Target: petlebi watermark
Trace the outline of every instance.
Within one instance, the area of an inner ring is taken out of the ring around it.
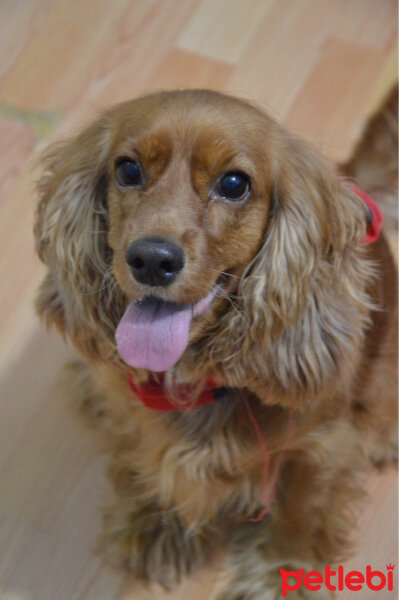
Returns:
[[[303,587],[310,591],[318,591],[323,587],[328,590],[333,591],[341,591],[345,590],[356,591],[360,591],[367,588],[374,591],[386,590],[391,591],[394,589],[394,573],[395,565],[390,563],[386,565],[386,571],[375,570],[368,564],[363,572],[356,570],[345,572],[343,565],[333,569],[326,564],[324,572],[314,571],[305,572],[304,568],[297,571],[288,571],[280,568],[282,582],[282,594],[285,598],[289,592],[298,590]]]

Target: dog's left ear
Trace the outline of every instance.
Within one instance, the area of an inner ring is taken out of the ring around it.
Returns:
[[[244,301],[245,322],[249,324],[249,334],[254,342],[250,355],[252,364],[265,375],[273,375],[281,387],[288,391],[294,387],[303,391],[315,391],[325,385],[327,379],[335,375],[345,359],[349,365],[361,337],[369,311],[365,287],[370,274],[370,267],[364,257],[363,239],[366,229],[366,211],[361,199],[344,185],[321,157],[307,143],[288,137],[279,170],[276,174],[272,193],[270,217],[263,245],[243,278],[239,292]]]

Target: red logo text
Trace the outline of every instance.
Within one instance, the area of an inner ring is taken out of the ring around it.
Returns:
[[[297,571],[288,571],[280,569],[282,581],[282,595],[286,598],[288,591],[295,591],[304,586],[307,590],[314,591],[320,590],[322,586],[329,590],[334,591],[347,589],[353,591],[361,591],[365,586],[374,591],[379,591],[383,589],[393,591],[393,577],[394,565],[390,564],[386,566],[386,573],[377,570],[373,570],[371,566],[367,565],[365,574],[359,571],[350,571],[345,574],[343,566],[339,566],[336,570],[332,570],[327,564],[323,573],[316,571],[305,572],[304,568]]]

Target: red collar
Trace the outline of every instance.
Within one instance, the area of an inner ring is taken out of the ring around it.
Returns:
[[[141,386],[136,385],[130,373],[127,377],[129,385],[133,393],[137,396],[144,406],[152,410],[160,412],[166,412],[186,410],[193,406],[196,408],[211,403],[223,397],[231,388],[217,386],[217,385],[210,377],[207,381],[206,385],[197,399],[194,405],[190,401],[189,395],[191,390],[191,386],[179,387],[179,393],[183,400],[186,394],[187,402],[186,406],[180,404],[176,406],[168,397],[164,390],[163,383],[164,375],[159,375],[159,382],[153,380]]]
[[[363,242],[370,243],[376,242],[379,237],[381,230],[383,220],[383,216],[381,210],[375,201],[366,193],[354,185],[346,182],[345,185],[358,195],[366,204],[369,210],[366,217],[367,223],[367,227],[366,234]]]
[[[187,406],[176,405],[170,401],[164,390],[163,383],[164,375],[159,375],[159,381],[152,380],[148,383],[141,386],[136,385],[132,377],[129,373],[127,377],[129,385],[133,393],[137,396],[144,406],[152,410],[160,412],[169,412],[190,409],[188,408],[202,406],[213,402],[224,396],[231,388],[223,387],[218,387],[213,380],[209,378],[206,385],[193,406],[189,398],[190,386],[179,390],[181,397],[187,396]],[[367,217],[367,231],[364,240],[367,243],[372,243],[376,241],[380,234],[383,218],[382,213],[378,205],[374,202],[370,196],[352,184],[346,183],[348,187],[364,200],[369,210]]]

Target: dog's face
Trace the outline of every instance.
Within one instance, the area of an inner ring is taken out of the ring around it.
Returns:
[[[169,370],[183,357],[192,340],[204,340],[197,360],[210,367],[209,355],[220,362],[225,354],[260,369],[257,354],[264,357],[275,344],[277,378],[288,380],[288,371],[296,371],[293,377],[298,384],[335,361],[336,335],[342,337],[342,319],[351,319],[349,314],[339,316],[342,292],[356,297],[354,289],[353,257],[350,250],[359,253],[359,243],[365,228],[364,207],[308,146],[290,137],[272,120],[246,102],[212,92],[190,91],[157,94],[114,107],[73,141],[51,148],[46,157],[47,173],[38,185],[42,197],[36,224],[37,252],[50,268],[39,297],[39,311],[65,331],[86,355],[114,362],[119,360],[115,351],[115,335],[120,355],[128,365],[159,371]],[[298,330],[313,328],[318,335],[302,353]],[[286,357],[291,351],[299,354],[298,360]],[[341,284],[335,279],[340,268]],[[281,344],[289,345],[282,354]],[[324,355],[325,365],[318,365]]]
[[[265,140],[261,153],[252,147],[248,140],[246,123],[234,121],[229,113],[229,103],[217,117],[206,105],[194,109],[183,102],[161,103],[146,114],[146,123],[137,125],[134,118],[135,106],[131,105],[132,117],[118,123],[110,154],[108,194],[109,222],[108,241],[113,250],[113,265],[117,280],[129,298],[139,298],[151,295],[176,303],[196,303],[210,291],[222,273],[241,271],[251,260],[258,250],[265,231],[271,195],[270,169]],[[137,243],[149,239],[148,245]]]
[[[118,115],[109,156],[107,201],[109,218],[108,242],[113,251],[113,270],[119,285],[134,306],[122,322],[117,336],[120,353],[129,364],[156,370],[166,370],[174,365],[189,341],[201,332],[203,322],[232,289],[259,249],[266,230],[272,189],[271,161],[268,155],[268,137],[273,136],[262,119],[262,144],[254,142],[259,132],[247,106],[225,100],[218,108],[205,103],[193,105],[190,97],[178,96],[174,98],[161,98],[147,109],[144,118],[135,103],[128,105],[123,115]],[[165,309],[168,313],[168,332],[164,321]],[[163,316],[149,315],[149,310]],[[147,319],[147,327],[143,327],[143,319]]]

